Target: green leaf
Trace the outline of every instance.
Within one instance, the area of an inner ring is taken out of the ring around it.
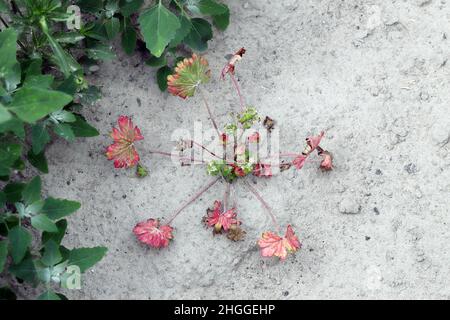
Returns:
[[[0,103],[0,124],[9,121],[12,117],[8,110]]]
[[[98,130],[93,127],[87,123],[83,117],[78,115],[75,115],[76,119],[76,121],[72,123],[68,124],[71,126],[73,132],[76,137],[91,137],[98,136],[99,134]]]
[[[0,208],[4,206],[6,203],[6,196],[4,192],[2,191],[0,191]],[[0,222],[2,221],[1,218],[2,219],[0,216]]]
[[[31,223],[33,227],[37,229],[42,231],[53,232],[57,232],[58,230],[54,222],[48,218],[45,214],[38,214],[40,215],[33,216],[31,219]]]
[[[21,226],[16,226],[9,230],[8,236],[10,252],[14,262],[16,264],[20,263],[25,256],[31,243],[32,238],[30,233],[26,229]]]
[[[75,44],[84,39],[86,37],[78,32],[62,32],[64,33],[55,34],[54,37],[57,42],[62,43]]]
[[[9,176],[10,172],[10,169],[16,161],[17,160],[19,159],[21,155],[22,149],[21,145],[17,144],[7,143],[0,143],[0,176]]]
[[[3,192],[4,192],[6,197],[6,201],[10,203],[15,203],[21,201],[22,197],[22,192],[26,185],[22,183],[12,182],[5,186],[4,190],[3,188]]]
[[[44,244],[48,241],[53,241],[59,245],[60,245],[61,242],[65,234],[65,232],[67,228],[67,220],[64,219],[57,222],[56,223],[58,230],[57,232],[43,232],[42,235],[42,243]]]
[[[54,120],[55,120],[59,122],[63,122],[67,123],[74,122],[76,119],[74,114],[73,113],[66,110],[61,110],[54,112],[50,115],[53,121]]]
[[[9,7],[8,6],[4,1],[5,0],[0,0],[0,11],[1,13],[5,13],[9,11]]]
[[[41,186],[42,184],[40,176],[36,176],[29,182],[23,190],[22,193],[22,198],[25,203],[25,204],[29,205],[41,199]]]
[[[120,0],[120,10],[121,14],[125,17],[128,17],[137,12],[141,7],[144,1],[145,0]]]
[[[8,106],[9,110],[13,111],[19,118],[26,122],[32,123],[42,118],[52,112],[59,110],[72,101],[72,97],[62,92],[33,87],[24,87],[17,91],[13,98],[12,102]]]
[[[84,105],[91,105],[91,106],[101,98],[101,92],[99,88],[95,86],[89,86],[88,88],[79,93],[79,95],[80,103]]]
[[[123,33],[122,34],[122,47],[126,54],[130,55],[134,52],[136,47],[137,35],[135,29],[128,22]]]
[[[62,260],[62,256],[59,250],[59,245],[55,242],[52,240],[50,240],[46,242],[45,247],[44,254],[41,260],[42,263],[47,266],[50,267],[54,266]]]
[[[48,215],[47,216],[51,219],[55,221],[69,215],[74,212],[78,210],[81,206],[79,202],[62,199],[57,199],[49,197],[45,201],[44,207],[41,212]]]
[[[8,271],[18,278],[31,283],[36,279],[36,269],[32,259],[31,256],[27,255],[29,256],[27,257],[18,264],[10,266]]]
[[[56,125],[55,123],[53,130],[56,134],[70,142],[72,142],[75,140],[75,136],[69,124],[61,123],[57,123]]]
[[[23,87],[27,86],[28,87],[35,87],[39,88],[48,89],[50,88],[55,78],[51,75],[29,75],[31,76],[27,76],[23,84]]]
[[[80,8],[82,12],[86,12],[90,13],[97,14],[102,10],[103,10],[103,0],[78,0],[77,3],[77,4]]]
[[[219,3],[214,0],[200,0],[197,5],[197,6],[202,14],[209,15],[218,15],[223,14],[227,11],[227,6],[223,4]]]
[[[165,48],[174,37],[178,28],[180,28],[180,23],[176,15],[175,15],[163,6],[160,1],[158,4],[152,7],[141,14],[138,20],[141,28],[142,33],[146,43],[146,46],[155,57],[160,57]]]
[[[96,247],[92,248],[82,248],[74,249],[70,251],[69,262],[70,265],[77,265],[80,269],[81,272],[85,272],[85,271],[93,266],[103,258],[107,251],[107,248],[103,247]]]
[[[87,56],[92,59],[97,60],[110,60],[115,59],[116,55],[115,54],[112,50],[112,47],[104,44],[98,43],[97,44],[91,47],[86,49]]]
[[[109,40],[113,40],[116,37],[120,30],[120,21],[118,18],[114,17],[112,17],[105,22],[105,27],[107,35]]]
[[[5,240],[1,241],[0,242],[0,273],[2,273],[4,269],[5,264],[7,259],[8,249],[8,242]]]
[[[48,31],[48,28],[45,21],[42,16],[40,22],[42,31],[46,36],[49,44],[53,51],[52,61],[58,66],[60,70],[64,75],[67,78],[73,73],[81,69],[81,67],[75,59],[66,51],[62,47]]]
[[[230,12],[228,8],[227,8],[226,12],[222,14],[212,16],[213,20],[213,24],[220,30],[226,30],[229,25],[230,21]]]
[[[37,299],[38,300],[42,300],[57,301],[62,300],[60,296],[51,290],[48,290],[40,295]]]
[[[46,128],[43,124],[36,124],[32,126],[31,132],[32,146],[32,150],[34,154],[38,154],[42,152],[47,143],[49,143],[51,139]]]
[[[146,61],[146,65],[153,67],[159,67],[166,66],[167,64],[167,59],[165,55],[163,55],[159,57],[155,57],[153,56]]]
[[[167,66],[165,66],[157,70],[157,74],[156,72],[157,82],[160,90],[163,91],[167,90],[168,85],[167,84],[167,77],[173,73],[172,69]]]
[[[33,166],[46,175],[49,171],[48,170],[48,165],[47,160],[45,156],[45,153],[43,152],[36,154],[31,150],[27,153],[27,158],[31,165]]]
[[[201,18],[196,18],[192,19],[191,18],[192,28],[190,32],[184,40],[185,45],[186,44],[194,50],[202,51],[206,50],[208,46],[207,41],[211,40],[213,36],[211,25],[209,22]]]
[[[185,16],[183,15],[179,17],[181,27],[177,30],[175,35],[174,37],[171,41],[169,45],[171,47],[175,47],[181,43],[190,32],[192,28],[192,24],[191,21]]]
[[[25,132],[24,125],[22,121],[16,117],[12,117],[10,120],[3,123],[0,123],[0,133],[11,132],[21,139],[24,140],[25,136]]]
[[[12,79],[17,78],[17,74],[19,71],[19,78],[20,76],[20,65],[18,69],[17,67],[18,63],[16,58],[17,44],[17,32],[13,28],[9,28],[0,32],[0,79],[5,79],[5,83],[8,82],[6,79]],[[13,89],[16,87],[9,88],[7,83],[7,90]]]

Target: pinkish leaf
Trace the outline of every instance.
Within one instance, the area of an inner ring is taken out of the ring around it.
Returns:
[[[159,248],[166,247],[169,245],[169,241],[174,238],[172,234],[173,229],[170,225],[165,225],[159,226],[159,220],[153,219],[148,219],[147,221],[141,222],[134,227],[133,232],[136,236],[139,241],[149,246],[155,248]]]
[[[134,146],[134,142],[144,139],[138,127],[133,125],[133,123],[129,117],[123,116],[118,117],[118,128],[113,128],[111,135],[115,142],[106,148],[106,155],[109,160],[114,160],[114,164],[115,168],[131,167],[137,164],[140,159],[138,154]]]
[[[274,256],[278,257],[282,260],[285,260],[288,254],[296,252],[301,246],[301,245],[294,233],[292,226],[288,225],[285,236],[283,238],[274,233],[269,231],[262,234],[262,238],[258,242],[259,246],[263,257],[270,257]]]
[[[235,209],[233,208],[222,213],[222,205],[220,201],[216,200],[214,203],[214,209],[209,212],[208,213],[205,220],[206,225],[210,227],[214,227],[215,233],[220,233],[223,229],[226,233],[230,229],[232,225],[239,225],[240,221],[236,219],[237,214]]]
[[[261,176],[267,177],[271,177],[273,176],[272,172],[271,165],[267,164],[258,164],[260,163],[256,164],[253,170],[253,175],[260,177]]]
[[[324,135],[324,131],[323,131],[317,136],[311,136],[306,138],[306,140],[307,146],[303,152],[303,154],[308,155],[316,149],[319,145]]]
[[[221,79],[225,80],[225,75],[229,73],[234,75],[235,69],[235,65],[237,61],[241,60],[246,51],[245,48],[241,48],[234,54],[222,70],[221,73]]]
[[[333,158],[331,154],[327,151],[324,151],[320,153],[320,155],[323,159],[320,164],[320,168],[324,171],[329,171],[333,169],[333,164],[332,162]]]

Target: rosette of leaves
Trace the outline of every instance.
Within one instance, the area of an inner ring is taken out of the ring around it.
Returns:
[[[16,294],[11,288],[16,288],[18,283],[24,282],[42,289],[38,299],[51,300],[57,300],[66,299],[63,294],[55,292],[56,288],[74,288],[79,284],[82,273],[100,261],[106,253],[107,249],[103,247],[83,248],[70,249],[61,244],[67,228],[67,222],[65,218],[80,209],[80,203],[74,201],[49,197],[44,200],[41,196],[41,178],[37,176],[27,183],[20,183],[12,182],[6,185],[0,193],[0,274],[8,285],[1,289],[1,295],[14,300]]]

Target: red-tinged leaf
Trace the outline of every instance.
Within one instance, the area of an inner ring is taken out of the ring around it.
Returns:
[[[235,64],[240,60],[241,60],[246,51],[245,48],[241,48],[233,55],[232,56],[221,72],[221,77],[224,81],[225,77],[225,75],[229,73],[234,75],[235,69]]]
[[[260,134],[257,132],[255,132],[248,137],[248,141],[251,143],[258,143],[260,139]]]
[[[134,227],[133,232],[139,241],[151,247],[155,248],[159,248],[168,247],[169,243],[173,238],[172,233],[173,229],[170,225],[165,225],[159,226],[159,221],[155,219],[148,219],[147,221],[141,222]]]
[[[329,171],[333,169],[333,165],[332,162],[333,158],[331,154],[327,151],[324,151],[320,153],[320,155],[322,158],[323,159],[320,164],[320,169],[322,169],[324,171]]]
[[[260,177],[261,176],[268,177],[272,177],[273,175],[271,165],[267,164],[258,164],[260,163],[256,164],[253,171],[253,175]]]
[[[134,146],[134,142],[144,139],[138,127],[133,125],[133,123],[129,117],[124,116],[120,116],[118,120],[118,128],[113,128],[111,135],[115,142],[106,148],[106,155],[109,160],[114,160],[114,166],[117,168],[126,168],[134,166],[139,162],[140,158]]]
[[[185,99],[194,95],[196,89],[200,84],[208,82],[210,77],[210,73],[208,61],[204,58],[195,54],[193,54],[191,58],[186,58],[178,63],[175,69],[175,74],[167,76],[167,80],[168,90],[172,95],[181,97],[181,98]]]
[[[319,145],[324,135],[324,131],[323,131],[317,136],[311,136],[306,138],[306,140],[307,146],[303,152],[303,154],[308,155],[314,151]]]
[[[239,225],[240,221],[235,217],[237,216],[236,209],[233,208],[222,213],[222,205],[220,201],[216,200],[214,203],[214,209],[209,211],[207,215],[205,220],[205,224],[209,227],[214,227],[215,233],[220,233],[223,229],[226,233],[234,225]]]
[[[266,257],[271,257],[275,256],[281,259],[281,260],[285,260],[288,254],[296,252],[300,247],[301,249],[301,244],[298,239],[295,235],[292,226],[288,225],[285,236],[281,237],[274,233],[269,231],[263,233],[261,238],[258,242],[261,252],[261,256]]]

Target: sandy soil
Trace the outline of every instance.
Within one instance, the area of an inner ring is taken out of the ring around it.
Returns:
[[[126,57],[118,50],[119,60],[103,64],[100,73],[91,80],[103,88],[104,98],[84,115],[101,130],[101,136],[68,144],[60,140],[48,149],[50,172],[44,179],[45,190],[52,195],[80,200],[83,208],[71,218],[65,246],[106,245],[110,251],[103,261],[85,275],[82,290],[66,292],[71,299],[161,299],[174,298],[213,299],[246,298],[279,299],[342,298],[433,298],[450,299],[450,234],[449,230],[450,176],[449,56],[450,5],[447,0],[371,1],[347,1],[325,0],[245,1],[229,0],[233,21],[226,32],[216,34],[206,55],[216,76],[208,86],[214,111],[221,125],[227,121],[229,112],[239,107],[231,85],[218,81],[218,73],[225,61],[224,55],[244,45],[248,51],[237,75],[249,102],[276,120],[280,130],[281,149],[288,151],[300,150],[307,135],[324,129],[327,133],[322,145],[334,153],[336,166],[334,172],[322,173],[312,165],[299,172],[291,170],[268,180],[255,180],[255,186],[273,206],[282,225],[292,223],[304,247],[284,263],[260,258],[255,242],[262,231],[270,228],[270,220],[250,193],[238,185],[236,192],[239,214],[247,231],[246,241],[232,243],[222,237],[215,237],[200,224],[205,209],[223,194],[223,184],[217,185],[175,221],[176,239],[167,250],[157,251],[144,248],[136,242],[131,230],[136,223],[147,218],[167,215],[209,179],[202,168],[177,167],[165,159],[143,152],[151,149],[172,150],[171,134],[177,127],[193,131],[193,121],[202,121],[206,129],[211,126],[198,97],[187,101],[160,93],[154,81],[154,71],[141,63],[139,57]],[[132,172],[114,170],[103,154],[111,126],[121,114],[132,115],[146,138],[138,144],[145,165],[150,168],[150,176],[141,180],[132,177]]]

